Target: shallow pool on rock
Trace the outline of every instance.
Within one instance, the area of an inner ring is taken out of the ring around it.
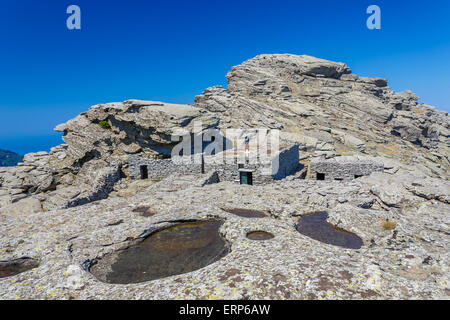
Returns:
[[[239,208],[236,208],[232,209],[221,209],[232,214],[247,218],[264,218],[268,217],[268,214],[266,212],[255,210],[243,209]]]
[[[156,232],[138,244],[105,256],[92,265],[90,269],[91,273],[103,282],[118,284],[138,283],[190,272],[200,269],[219,260],[229,253],[228,243],[220,236],[219,229],[224,222],[214,220],[182,223]]]
[[[156,214],[150,207],[146,206],[141,206],[132,210],[132,212],[135,212],[140,213],[141,216],[146,217],[150,217]]]
[[[18,274],[35,268],[39,266],[39,264],[37,260],[29,258],[22,258],[20,259],[13,260],[7,261],[0,261],[0,278],[4,278],[17,275]]]
[[[361,238],[352,233],[339,228],[327,222],[328,214],[325,212],[320,212],[311,214],[300,217],[296,228],[298,232],[313,239],[329,244],[351,249],[360,249],[363,243]]]
[[[274,237],[274,235],[270,233],[263,231],[252,231],[254,232],[249,232],[246,237],[252,240],[266,240],[273,239]]]

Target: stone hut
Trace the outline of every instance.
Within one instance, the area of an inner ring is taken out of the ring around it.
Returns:
[[[293,145],[280,147],[279,150],[269,150],[269,155],[263,157],[253,152],[244,150],[227,150],[214,155],[210,155],[206,156],[202,153],[189,156],[183,156],[167,159],[162,159],[146,158],[145,155],[133,155],[129,157],[128,166],[129,174],[132,179],[163,179],[174,173],[189,174],[199,174],[212,171],[217,171],[220,181],[232,181],[244,184],[263,184],[282,179],[297,172],[299,168],[299,146],[296,144]]]
[[[374,172],[384,172],[384,165],[382,163],[370,158],[341,157],[335,158],[326,160],[324,159],[315,159],[311,161],[309,168],[309,178],[315,180],[350,180],[369,175]]]
[[[298,144],[287,146],[283,146],[276,150],[268,150],[269,155],[263,157],[252,151],[246,152],[245,150],[235,151],[225,151],[214,156],[209,156],[204,158],[206,171],[216,171],[221,181],[232,181],[244,184],[263,184],[282,179],[297,172],[301,166],[299,162],[299,148]]]

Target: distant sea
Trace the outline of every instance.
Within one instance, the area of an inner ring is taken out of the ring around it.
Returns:
[[[65,143],[62,139],[62,133],[56,132],[48,135],[30,136],[26,136],[6,137],[0,136],[0,149],[2,149],[14,152],[20,155],[24,155],[28,153],[43,151],[49,151],[53,147]]]

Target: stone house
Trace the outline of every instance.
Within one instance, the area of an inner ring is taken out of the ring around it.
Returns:
[[[384,172],[384,164],[373,159],[367,158],[343,157],[337,157],[339,158],[326,159],[316,159],[312,160],[309,166],[309,178],[315,180],[350,180],[369,175],[374,172]]]
[[[196,154],[189,156],[181,156],[168,159],[162,159],[146,158],[143,154],[130,156],[128,162],[128,171],[132,179],[163,179],[174,173],[189,174],[199,174],[212,171],[217,171],[220,181],[232,181],[248,185],[269,183],[273,181],[282,179],[297,172],[300,166],[299,161],[299,146],[295,144],[293,145],[280,147],[277,151],[269,150],[267,156],[262,157],[256,153],[248,149],[236,150],[227,150],[214,155],[210,155],[206,156],[202,153]]]
[[[214,156],[209,156],[204,158],[205,162],[205,171],[216,171],[222,181],[234,181],[243,184],[264,184],[279,180],[294,174],[300,169],[299,156],[299,147],[297,143],[289,146],[283,146],[276,150],[268,150],[269,155],[263,157],[252,151],[246,152],[245,150],[235,151],[225,151]]]

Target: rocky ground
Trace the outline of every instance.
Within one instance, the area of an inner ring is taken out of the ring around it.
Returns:
[[[18,167],[0,168],[0,262],[29,257],[39,262],[39,267],[8,278],[0,278],[0,299],[228,299],[448,299],[450,294],[449,280],[449,205],[450,197],[449,170],[449,114],[417,102],[419,98],[409,91],[395,94],[384,79],[358,77],[344,64],[304,56],[284,55],[261,55],[233,68],[228,75],[228,88],[214,87],[205,90],[191,106],[134,100],[97,105],[57,128],[64,133],[65,143],[49,151],[26,155]],[[299,143],[301,163],[307,167],[312,159],[345,156],[357,158],[371,156],[384,163],[384,172],[350,181],[317,181],[299,179],[300,174],[272,184],[260,186],[242,186],[229,182],[212,183],[212,172],[205,175],[172,176],[162,181],[130,181],[127,169],[128,156],[138,154],[159,158],[167,157],[173,145],[169,135],[176,126],[192,130],[194,120],[203,122],[204,127],[231,128],[280,128],[283,141]],[[231,252],[220,260],[197,271],[139,284],[117,285],[102,283],[87,271],[91,261],[132,243],[150,230],[163,228],[185,220],[203,220],[213,218],[224,219],[220,232],[231,247]],[[295,226],[300,216],[315,211],[328,211],[328,222],[361,237],[364,245],[356,250],[325,244],[297,233]],[[260,219],[248,219],[225,212],[222,208],[244,208],[268,211],[271,217]],[[245,238],[249,231],[266,231],[276,235],[272,240],[254,241]],[[145,216],[132,210],[143,205],[152,213]]]
[[[284,299],[448,299],[450,294],[449,261],[449,184],[432,178],[418,179],[412,176],[404,176],[393,188],[390,174],[377,174],[349,182],[329,182],[302,180],[288,180],[265,186],[243,186],[228,182],[202,186],[202,176],[174,176],[151,186],[131,198],[115,197],[74,208],[27,215],[3,216],[1,222],[0,258],[4,260],[25,256],[40,260],[40,267],[13,277],[0,279],[0,298],[7,299]],[[213,218],[225,220],[220,232],[231,246],[231,252],[219,261],[197,271],[139,284],[121,285],[107,284],[99,281],[82,267],[86,262],[116,250],[152,228],[161,228],[185,220],[203,220]],[[295,225],[300,215],[319,210],[328,211],[330,223],[360,236],[364,243],[361,249],[353,250],[325,244],[302,235],[296,231]],[[269,218],[252,219],[236,216],[221,210],[235,207],[267,211],[271,214]],[[275,238],[264,241],[253,241],[246,238],[246,233],[255,230],[273,233]],[[154,215],[147,218],[132,210],[145,205]],[[386,221],[396,222],[395,229],[384,230],[383,226]]]

